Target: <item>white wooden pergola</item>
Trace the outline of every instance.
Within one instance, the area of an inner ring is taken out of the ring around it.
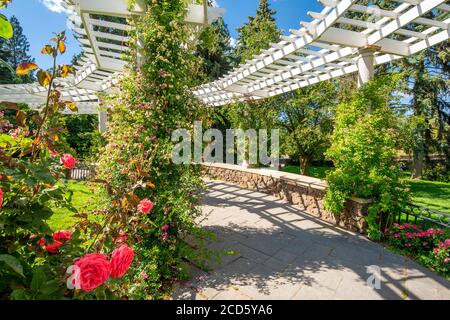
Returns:
[[[386,63],[415,53],[449,39],[450,8],[449,1],[441,0],[392,0],[393,10],[382,10],[376,6],[368,7],[363,5],[357,0],[318,0],[324,7],[321,12],[307,12],[313,20],[300,23],[302,28],[290,30],[290,36],[283,36],[281,40],[218,80],[195,89],[194,93],[206,104],[217,106],[228,104],[237,100],[260,99],[274,96],[313,84],[359,71],[359,85],[368,81],[373,75],[374,66]],[[360,13],[358,20],[348,13]],[[431,19],[424,17],[431,12],[435,18]]]
[[[373,75],[374,66],[390,62],[413,54],[449,39],[450,31],[450,1],[440,0],[392,0],[392,10],[383,10],[375,6],[364,6],[360,0],[318,0],[323,7],[322,12],[307,12],[312,21],[300,23],[301,29],[292,29],[289,36],[283,36],[281,40],[216,81],[193,89],[193,93],[208,106],[221,106],[239,101],[263,99],[281,94],[323,81],[358,72],[359,86],[368,81]],[[123,53],[129,49],[127,32],[131,29],[126,19],[135,14],[142,14],[146,9],[139,1],[137,6],[129,12],[126,0],[64,0],[67,8],[73,12],[68,18],[83,49],[83,54],[75,76],[57,82],[64,99],[76,102],[81,113],[98,113],[98,93],[107,94],[111,92],[126,63],[123,59]],[[22,102],[37,106],[45,100],[45,90],[37,84],[0,86],[0,101]],[[191,4],[185,22],[200,25],[213,21],[223,13],[223,9]],[[101,128],[106,129],[103,122]]]
[[[65,79],[57,79],[56,84],[62,95],[61,99],[65,101],[72,101],[76,103],[80,114],[99,114],[99,94],[109,94],[114,90],[114,86],[117,82],[125,67],[124,55],[129,49],[128,43],[130,39],[128,33],[132,28],[128,23],[128,19],[133,15],[143,14],[146,9],[142,1],[138,0],[136,5],[132,10],[128,10],[128,0],[64,0],[63,4],[69,13],[68,21],[82,48],[82,55],[75,67],[76,74]],[[22,103],[26,103],[35,108],[41,107],[46,98],[47,89],[37,84],[22,84],[0,85],[0,101]],[[217,19],[225,11],[220,8],[208,7],[205,1],[204,5],[191,4],[188,8],[188,13],[186,17],[186,23],[201,26]],[[104,114],[100,118],[105,119]]]

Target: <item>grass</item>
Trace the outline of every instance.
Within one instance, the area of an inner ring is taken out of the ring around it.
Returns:
[[[417,205],[440,211],[447,213],[450,213],[450,183],[446,183],[423,180],[417,180],[405,179],[410,186],[410,191],[412,198],[412,202]],[[327,171],[332,169],[329,167],[317,167],[311,166],[308,171],[308,176],[309,176],[321,179],[325,179]],[[298,174],[300,171],[298,166],[287,166],[281,171]],[[405,172],[405,178],[409,177],[409,173]]]
[[[331,168],[329,167],[322,167],[310,166],[308,169],[308,176],[317,178],[321,179],[325,179],[326,175],[327,172],[331,170]],[[282,167],[282,171],[290,173],[299,174],[300,174],[300,167],[298,166],[287,166],[283,168]]]
[[[422,206],[432,209],[448,213],[450,213],[450,183],[446,183],[430,181],[422,180],[407,180],[410,185],[411,192],[413,203]]]
[[[90,210],[94,209],[99,198],[98,192],[94,192],[93,188],[88,186],[88,183],[80,181],[68,181],[68,187],[73,193],[71,197],[71,203],[77,210],[81,211],[86,210]],[[61,230],[70,228],[76,221],[76,218],[73,217],[74,213],[69,210],[65,208],[52,208],[54,213],[52,217],[47,221],[50,227],[54,230]]]

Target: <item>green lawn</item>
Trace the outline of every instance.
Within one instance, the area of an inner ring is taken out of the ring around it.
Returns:
[[[407,180],[410,185],[412,198],[414,203],[421,206],[428,207],[428,208],[448,213],[450,213],[450,183],[435,182],[431,181],[415,180]]]
[[[407,179],[407,181],[410,185],[412,200],[415,204],[443,212],[450,213],[450,183],[445,183],[422,180],[415,180]],[[311,166],[308,171],[309,176],[325,180],[326,172],[332,168],[326,167],[315,167]],[[299,174],[299,166],[286,166],[282,171]],[[405,178],[410,176],[405,173]]]
[[[71,197],[71,203],[76,209],[80,211],[87,210],[91,210],[96,207],[99,193],[92,188],[88,186],[88,183],[80,181],[68,181],[68,187],[73,193]],[[50,226],[53,230],[60,230],[69,228],[77,221],[73,216],[74,213],[64,208],[53,208],[54,215],[50,218],[48,222]]]
[[[317,178],[321,179],[325,179],[326,175],[326,173],[332,168],[328,167],[320,167],[310,166],[308,170],[308,176]],[[283,168],[282,167],[282,171],[296,174],[300,174],[300,167],[298,166],[287,166]]]

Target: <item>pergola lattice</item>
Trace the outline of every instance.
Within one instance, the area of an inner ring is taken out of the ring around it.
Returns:
[[[225,105],[237,100],[266,98],[284,93],[322,81],[360,71],[360,83],[365,82],[373,74],[373,65],[380,65],[415,53],[449,39],[450,5],[443,0],[404,0],[392,1],[394,10],[382,10],[375,6],[369,7],[362,5],[358,0],[318,0],[325,7],[320,13],[308,12],[313,20],[309,22],[301,22],[302,28],[298,30],[290,30],[291,36],[283,36],[281,41],[272,45],[270,49],[264,51],[215,82],[206,84],[195,90],[195,94],[207,104],[215,106]],[[422,17],[433,10],[435,19]],[[349,17],[350,13],[361,13],[360,19]]]
[[[302,28],[290,30],[290,36],[283,36],[280,42],[272,44],[270,48],[263,51],[218,80],[193,89],[194,94],[207,105],[220,106],[243,100],[255,100],[274,96],[330,79],[359,71],[359,84],[366,82],[373,74],[374,67],[415,53],[449,39],[450,31],[450,1],[440,0],[391,0],[392,10],[383,10],[375,6],[364,6],[360,0],[318,0],[324,7],[321,12],[307,12],[313,20],[301,23]],[[127,24],[127,18],[134,14],[141,14],[147,9],[139,4],[131,11],[127,10],[126,0],[64,0],[66,7],[74,12],[68,18],[84,51],[75,76],[59,81],[63,99],[76,101],[81,113],[97,113],[98,100],[97,93],[109,94],[125,66],[123,55],[128,49],[129,38],[127,34],[131,27]],[[0,101],[23,102],[35,105],[41,104],[45,98],[44,89],[37,84],[0,86]],[[191,5],[185,22],[201,25],[212,21],[222,14],[223,10],[200,5]]]
[[[65,79],[57,79],[56,84],[61,92],[63,101],[75,101],[81,114],[98,114],[98,93],[109,94],[122,73],[126,64],[123,58],[125,53],[129,50],[128,43],[130,39],[128,33],[132,28],[128,23],[127,19],[134,15],[143,14],[146,9],[140,0],[132,11],[128,10],[127,0],[64,0],[63,4],[69,13],[68,21],[82,48],[82,55],[75,67],[76,74]],[[33,107],[37,108],[43,104],[46,98],[46,88],[36,84],[0,85],[0,101],[17,102],[26,103]],[[197,25],[203,25],[216,19],[223,13],[223,9],[191,4],[188,9],[186,23]]]

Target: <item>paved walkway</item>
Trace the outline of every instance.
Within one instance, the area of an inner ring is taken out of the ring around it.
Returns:
[[[212,249],[236,250],[238,254],[225,256],[220,264],[214,266],[212,271],[207,273],[194,269],[194,278],[177,289],[173,299],[215,299],[219,300],[236,299],[450,299],[450,282],[406,258],[392,253],[358,235],[342,230],[302,212],[294,207],[273,197],[220,182],[208,182],[209,188],[204,197],[202,225],[217,234],[218,241],[211,244]],[[371,276],[367,272],[367,266],[378,265],[381,269],[381,290],[376,290],[367,286],[367,279]]]

